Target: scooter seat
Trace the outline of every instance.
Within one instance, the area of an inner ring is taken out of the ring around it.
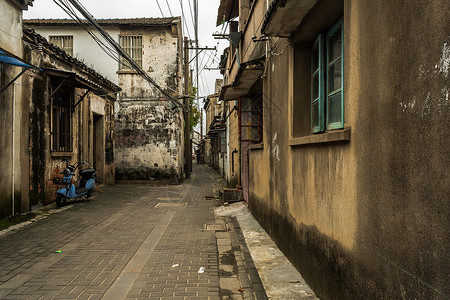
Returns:
[[[82,178],[93,178],[91,177],[95,176],[95,170],[92,168],[88,168],[86,169],[80,170],[79,173]]]
[[[76,187],[75,189],[75,193],[78,195],[83,194],[88,192],[88,189],[81,187]]]

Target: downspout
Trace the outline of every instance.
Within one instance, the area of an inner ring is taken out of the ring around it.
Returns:
[[[12,183],[11,187],[12,197],[12,216],[14,216],[15,212],[15,188],[14,190],[15,182],[15,132],[15,84],[13,84],[13,88],[12,107]]]

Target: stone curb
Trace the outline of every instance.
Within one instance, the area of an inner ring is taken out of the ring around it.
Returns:
[[[305,281],[301,275],[278,248],[277,246],[252,215],[243,201],[226,206],[219,207],[215,209],[216,216],[223,217],[234,217],[242,230],[245,242],[248,248],[264,287],[268,299],[318,299],[313,291]]]

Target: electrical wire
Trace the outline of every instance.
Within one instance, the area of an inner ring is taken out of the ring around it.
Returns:
[[[156,2],[158,6],[161,13],[162,17],[164,17],[164,15],[158,0],[156,0]]]
[[[192,23],[193,24],[195,24],[195,20],[193,16],[192,9],[191,5],[190,0],[188,0],[188,1],[190,12]],[[192,0],[194,1],[196,0]]]
[[[80,6],[78,0],[68,0],[88,21],[92,25],[94,26],[107,42],[111,44],[115,49],[131,66],[135,71],[150,83],[153,90],[157,89],[165,96],[169,99],[177,106],[181,106],[181,104],[160,87],[153,79],[149,77],[147,73],[129,56],[127,52],[122,49],[117,43],[95,20],[91,14],[87,12],[84,8]],[[69,8],[68,10],[72,12],[71,17],[74,13],[69,4]],[[64,0],[57,0],[60,1],[64,6]]]
[[[173,17],[172,10],[171,12],[170,6],[168,0],[166,0],[166,3],[171,17]]]
[[[182,0],[179,0],[181,9],[182,17],[183,20],[185,25],[186,31],[188,35],[189,39],[192,39],[190,38],[190,34],[188,28],[188,27],[185,16],[183,7],[182,2]]]
[[[118,53],[114,52],[114,50],[103,43],[93,32],[88,29],[85,22],[79,18],[68,2],[63,0],[58,0],[61,2],[59,3],[55,1],[57,0],[53,0],[53,1],[78,23],[81,25],[81,26],[94,40],[106,54],[119,63],[120,63]]]

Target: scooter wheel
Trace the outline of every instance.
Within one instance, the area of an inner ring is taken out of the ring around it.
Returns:
[[[58,208],[63,206],[66,202],[66,198],[61,194],[58,194],[56,200],[56,204]]]

